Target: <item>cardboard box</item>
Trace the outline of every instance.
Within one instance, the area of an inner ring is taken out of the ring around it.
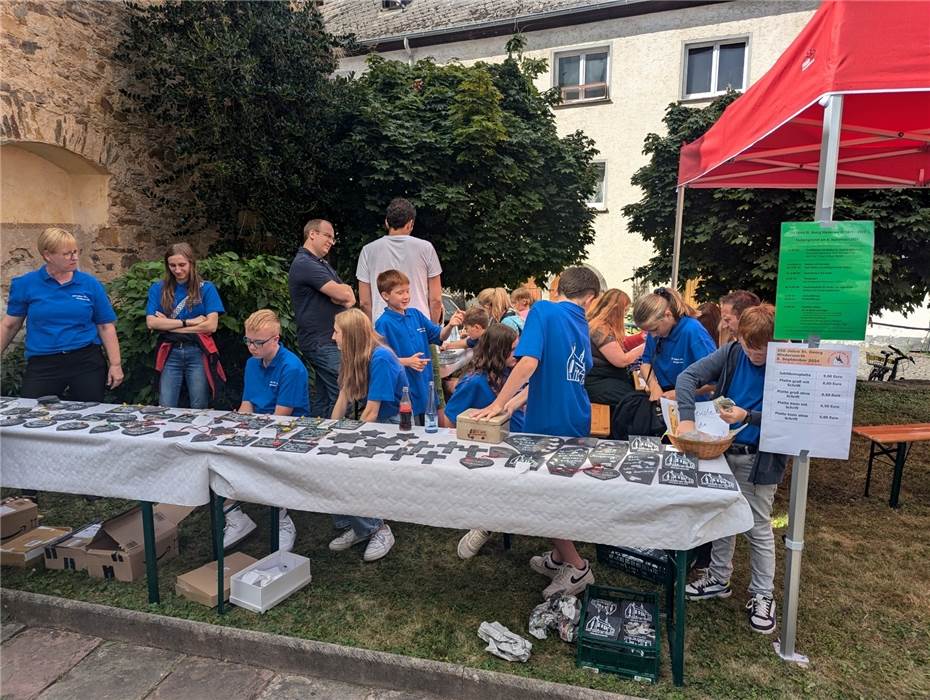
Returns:
[[[145,575],[145,555],[141,508],[135,507],[127,512],[105,521],[86,548],[87,572],[94,577],[130,582]],[[169,559],[178,553],[178,539],[177,526],[194,508],[167,504],[155,504],[154,510],[155,549],[157,560]]]
[[[38,506],[29,498],[11,497],[0,502],[0,539],[4,542],[19,536],[38,527]]]
[[[218,603],[216,560],[203,566],[178,576],[176,580],[176,593],[180,596],[209,607],[216,607]],[[228,600],[230,595],[230,580],[233,575],[257,562],[255,558],[240,552],[236,552],[224,557],[224,600]]]
[[[456,430],[457,438],[464,440],[469,440],[490,443],[500,443],[509,436],[509,418],[504,414],[498,415],[488,419],[477,420],[471,416],[480,409],[467,409],[459,414],[456,421]]]
[[[232,576],[230,602],[236,605],[258,613],[263,613],[309,583],[312,579],[309,560],[305,557],[288,552],[279,550],[237,573]],[[263,586],[253,585],[244,581],[243,577],[253,570],[268,570],[276,567],[286,569],[286,573]]]
[[[4,543],[0,547],[0,564],[21,567],[28,567],[42,564],[45,545],[71,533],[71,528],[40,526]]]
[[[63,570],[82,571],[87,569],[87,547],[102,526],[99,521],[84,526],[64,537],[45,546],[44,550],[45,568],[52,570]]]

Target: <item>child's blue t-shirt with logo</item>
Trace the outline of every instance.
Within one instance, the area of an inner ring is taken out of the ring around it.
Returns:
[[[250,357],[245,365],[243,399],[252,404],[254,412],[258,414],[273,414],[277,405],[292,408],[292,416],[305,416],[309,414],[308,374],[305,364],[292,352],[282,345],[266,367],[258,357]]]
[[[455,423],[459,414],[470,408],[483,409],[495,401],[496,395],[489,384],[486,373],[469,373],[459,381],[452,395],[447,402],[445,408],[445,415],[451,422]],[[510,419],[510,432],[524,432],[525,412],[521,409],[514,412]]]
[[[175,308],[166,309],[161,306],[161,297],[165,280],[158,280],[151,285],[148,294],[146,309],[146,315],[154,315],[159,311],[166,316],[186,320],[214,312],[221,314],[225,312],[218,290],[212,282],[204,281],[201,285],[201,301],[190,308],[185,304],[181,308],[177,316],[173,316]],[[187,283],[176,284],[174,297],[175,307],[179,306],[188,296]]]
[[[587,436],[590,432],[591,406],[584,384],[585,376],[593,365],[588,326],[584,311],[579,305],[568,301],[557,302],[539,301],[531,308],[514,354],[519,358],[527,356],[538,359],[539,364],[529,381],[529,389],[524,426],[524,432],[561,436]]]
[[[740,349],[738,361],[727,392],[728,398],[732,399],[737,406],[748,411],[762,411],[765,374],[765,365],[759,366],[753,364],[744,352]],[[748,425],[737,434],[734,442],[757,446],[760,438],[760,426]]]
[[[647,337],[641,362],[652,366],[653,375],[663,389],[674,388],[678,375],[695,362],[713,353],[717,348],[707,331],[696,318],[684,316],[672,328],[668,336],[660,339],[650,333]],[[707,396],[696,397],[696,400],[707,400]]]
[[[403,314],[387,307],[375,323],[375,330],[382,335],[398,357],[409,357],[421,352],[423,358],[429,360],[431,356],[430,344],[438,344],[440,340],[441,328],[430,320],[416,308],[408,307]],[[405,368],[412,406],[413,414],[424,414],[427,406],[429,381],[433,380],[432,363],[428,362],[421,372],[411,368]]]
[[[374,348],[369,364],[369,379],[367,400],[380,402],[377,420],[382,423],[388,421],[399,414],[399,404],[402,397],[403,388],[407,383],[407,376],[397,357],[391,349],[381,346]]]

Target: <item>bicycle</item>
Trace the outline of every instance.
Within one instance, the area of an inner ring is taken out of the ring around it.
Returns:
[[[888,376],[887,381],[894,381],[897,377],[900,362],[907,360],[911,361],[912,365],[917,363],[912,356],[889,344],[890,350],[882,350],[879,354],[867,353],[867,361],[871,368],[867,381],[884,381],[887,374]]]

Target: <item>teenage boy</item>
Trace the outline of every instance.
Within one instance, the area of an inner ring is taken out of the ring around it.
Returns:
[[[745,607],[752,630],[769,635],[775,628],[775,603],[773,597],[775,566],[775,544],[771,521],[772,505],[778,484],[782,481],[788,458],[784,455],[762,452],[758,448],[760,435],[767,346],[773,339],[775,308],[764,303],[747,309],[741,315],[738,326],[738,342],[732,342],[693,364],[677,377],[676,398],[681,419],[678,430],[682,433],[694,430],[694,394],[698,387],[708,384],[717,386],[717,395],[730,398],[736,406],[720,410],[721,419],[732,425],[746,424],[724,456],[753,512],[753,527],[744,533],[749,543],[751,576],[749,588],[750,597]],[[736,535],[717,540],[712,543],[710,567],[703,576],[686,587],[687,598],[694,600],[729,597]]]
[[[306,416],[309,412],[308,374],[302,360],[280,343],[280,322],[275,313],[267,308],[255,312],[246,319],[244,340],[251,355],[245,366],[243,398],[238,411],[244,414],[271,414],[285,416]],[[224,549],[234,545],[256,528],[254,521],[240,509],[238,502],[226,513],[226,528],[224,532]],[[284,508],[279,510],[279,542],[281,550],[291,551],[296,538],[296,527]]]
[[[429,383],[433,377],[430,345],[440,343],[447,338],[454,326],[462,323],[464,314],[460,311],[456,312],[445,327],[440,327],[411,305],[410,280],[403,272],[392,269],[380,273],[377,278],[377,288],[386,305],[385,309],[374,325],[376,331],[383,336],[398,358],[406,373],[413,413],[419,418],[426,410],[429,391]]]
[[[490,318],[486,310],[476,304],[465,310],[462,317],[463,330],[466,337],[457,341],[452,341],[444,343],[442,347],[443,350],[455,349],[472,349],[476,346],[478,341],[487,329],[490,322]]]
[[[524,429],[528,433],[558,436],[583,437],[590,433],[591,407],[584,385],[585,375],[593,367],[588,325],[585,313],[600,292],[600,284],[594,272],[587,267],[570,267],[561,274],[556,300],[536,302],[530,311],[514,354],[518,361],[494,402],[478,413],[477,417],[490,417],[511,411],[515,404],[508,402],[528,383]],[[557,593],[576,595],[595,580],[588,562],[580,557],[572,540],[553,540],[553,550],[530,559],[530,568],[553,580],[542,592],[545,599]]]

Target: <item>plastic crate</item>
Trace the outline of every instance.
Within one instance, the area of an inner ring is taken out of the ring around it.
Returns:
[[[637,577],[654,583],[663,584],[667,582],[672,566],[665,551],[658,549],[644,549],[632,547],[620,547],[596,544],[597,562],[618,569]]]
[[[637,680],[655,682],[659,675],[660,651],[660,634],[658,596],[654,593],[590,585],[586,589],[578,631],[576,666],[598,672],[608,672]]]

